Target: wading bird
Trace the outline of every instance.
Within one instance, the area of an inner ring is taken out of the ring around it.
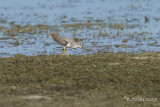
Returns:
[[[71,48],[80,48],[84,51],[83,45],[82,42],[77,42],[73,39],[67,37],[61,36],[57,35],[59,34],[53,33],[48,34],[49,37],[56,41],[60,44],[64,46],[63,48],[63,52],[62,53],[64,52],[67,56],[69,56],[66,52],[66,47]]]

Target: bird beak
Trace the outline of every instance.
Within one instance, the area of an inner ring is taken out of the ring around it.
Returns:
[[[82,46],[81,48],[85,53],[86,51]]]

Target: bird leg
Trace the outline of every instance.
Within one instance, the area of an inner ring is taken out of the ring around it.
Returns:
[[[62,50],[62,54],[63,56],[63,52]]]
[[[63,51],[67,56],[69,56],[66,52],[66,48],[64,46]]]

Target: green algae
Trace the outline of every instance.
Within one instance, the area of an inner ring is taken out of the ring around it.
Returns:
[[[71,55],[70,57],[58,55],[54,55],[46,56],[48,55],[33,56],[17,55],[13,57],[7,58],[0,58],[0,104],[7,107],[12,105],[19,106],[26,104],[25,106],[57,106],[55,105],[64,106],[72,106],[70,105],[79,106],[107,106],[118,105],[123,106],[127,105],[131,107],[135,107],[135,103],[126,100],[129,98],[155,98],[155,101],[137,101],[140,103],[136,103],[136,106],[159,106],[160,90],[159,91],[160,78],[159,74],[160,68],[159,69],[160,61],[160,54],[158,53],[131,54],[117,53],[119,54],[109,53],[107,54],[99,54],[81,55],[77,56]],[[44,96],[43,98],[37,99],[25,99],[27,95],[35,95]]]

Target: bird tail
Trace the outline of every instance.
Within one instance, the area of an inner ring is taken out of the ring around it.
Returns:
[[[53,39],[55,39],[56,36],[57,38],[58,34],[54,33],[51,33],[47,35],[49,37]]]

